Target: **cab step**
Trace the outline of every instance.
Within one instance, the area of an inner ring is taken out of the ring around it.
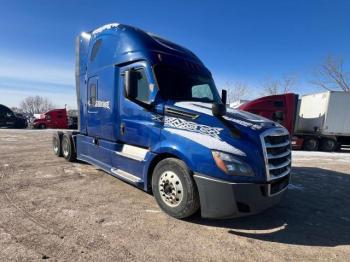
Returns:
[[[134,175],[120,169],[115,168],[111,168],[111,170],[112,174],[119,178],[128,182],[130,182],[134,184],[138,184],[138,185],[143,183],[143,180],[140,178]]]

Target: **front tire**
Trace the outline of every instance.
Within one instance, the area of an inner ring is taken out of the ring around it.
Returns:
[[[154,170],[152,178],[152,188],[154,196],[158,204],[163,211],[173,217],[180,219],[186,218],[196,213],[200,206],[198,190],[189,169],[183,161],[173,158],[167,158],[158,163]]]

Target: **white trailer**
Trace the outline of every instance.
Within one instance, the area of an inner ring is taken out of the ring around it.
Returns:
[[[302,96],[299,102],[295,125],[295,136],[304,139],[303,147],[307,150],[315,150],[319,149],[323,151],[334,151],[340,144],[350,144],[350,93],[339,91],[329,91],[325,92],[307,95]]]

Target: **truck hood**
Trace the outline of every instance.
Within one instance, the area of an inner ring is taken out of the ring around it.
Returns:
[[[172,102],[168,101],[167,106],[171,107],[166,114],[164,122],[164,127],[165,131],[195,142],[212,150],[217,150],[242,156],[246,156],[246,153],[261,147],[261,141],[260,134],[266,130],[271,128],[282,127],[278,124],[265,118],[249,113],[236,110],[228,109],[226,115],[221,118],[215,117],[212,113],[212,103],[188,102]],[[191,117],[181,117],[188,115]],[[171,108],[175,109],[173,112]]]
[[[280,125],[266,118],[247,112],[235,109],[227,108],[227,112],[223,118],[234,126],[242,130],[249,129],[255,130],[259,133],[269,128],[274,127],[280,127]],[[189,110],[212,117],[214,117],[212,113],[212,103],[194,102],[177,102],[173,104],[174,106]]]

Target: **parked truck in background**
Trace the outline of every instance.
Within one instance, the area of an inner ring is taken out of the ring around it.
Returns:
[[[67,115],[67,111],[64,107],[64,109],[56,109],[50,110],[42,114],[41,114],[39,118],[34,119],[32,126],[33,128],[44,129],[48,128],[65,129],[76,129],[77,127],[77,117],[72,117]]]
[[[263,116],[278,122],[287,128],[293,136],[293,148],[314,151],[318,150],[331,152],[337,149],[342,145],[350,145],[350,113],[350,93],[338,91],[329,91],[325,92],[301,96],[299,100],[297,94],[287,94],[263,97],[246,103],[240,106],[239,109]]]
[[[28,124],[27,119],[23,116],[17,114],[12,111],[12,110],[5,106],[0,104],[0,128],[6,127],[7,128],[27,128]]]
[[[76,42],[76,85],[79,116],[79,129],[74,132],[56,132],[53,137],[53,151],[58,156],[62,156],[71,162],[77,159],[94,165],[114,176],[146,191],[152,192],[161,209],[173,217],[180,218],[189,217],[200,209],[202,217],[223,218],[254,214],[278,203],[286,191],[290,179],[291,161],[290,138],[287,129],[272,121],[249,113],[226,108],[226,91],[219,95],[210,72],[200,60],[188,49],[155,35],[130,26],[118,24],[108,24],[93,31],[79,35]]]

